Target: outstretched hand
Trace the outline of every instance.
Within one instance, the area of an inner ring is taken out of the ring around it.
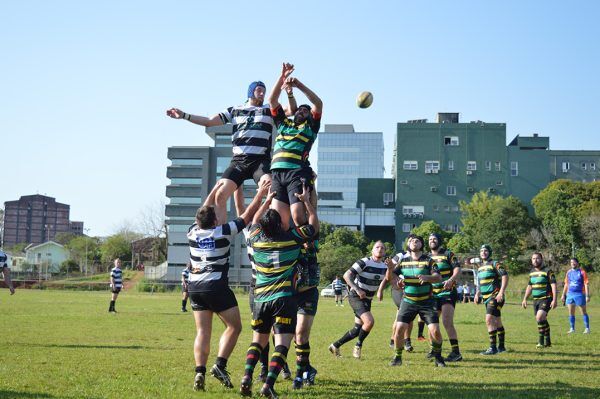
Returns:
[[[291,74],[294,70],[294,65],[289,63],[283,63],[282,66],[282,70],[281,75],[284,80],[286,80]]]
[[[298,194],[299,193],[294,193],[294,194],[298,199],[300,201],[304,203],[309,202],[310,200],[310,193],[308,190],[307,186],[304,184],[303,185],[303,189],[302,193]]]
[[[184,112],[176,108],[172,108],[166,111],[167,116],[168,116],[175,119],[182,119],[184,115]]]

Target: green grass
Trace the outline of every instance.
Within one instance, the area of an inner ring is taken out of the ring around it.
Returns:
[[[12,297],[7,290],[0,290],[0,330],[2,334],[0,353],[0,398],[238,398],[237,385],[243,372],[245,353],[251,337],[247,296],[238,296],[245,328],[228,365],[236,388],[229,392],[212,378],[208,376],[206,393],[193,392],[191,388],[194,372],[192,347],[195,331],[192,314],[180,314],[180,295],[173,293],[152,295],[130,291],[122,294],[117,303],[118,315],[107,314],[109,294],[100,292],[20,290]],[[352,359],[350,343],[342,347],[343,358],[335,360],[326,347],[353,325],[351,309],[335,307],[332,299],[321,300],[311,340],[313,365],[318,369],[317,385],[299,392],[291,392],[289,381],[279,381],[276,387],[281,396],[293,398],[475,398],[600,398],[600,344],[597,336],[600,332],[600,307],[593,303],[589,308],[592,325],[592,335],[583,336],[581,316],[577,317],[578,334],[569,336],[566,309],[561,307],[551,312],[549,318],[553,336],[553,349],[536,351],[537,331],[531,308],[523,311],[515,302],[507,304],[503,310],[509,352],[490,358],[477,354],[487,347],[487,334],[483,323],[484,307],[470,304],[457,306],[456,321],[464,361],[442,369],[436,369],[424,357],[427,344],[415,341],[415,353],[404,355],[405,364],[397,368],[387,367],[393,353],[388,346],[390,327],[395,311],[388,294],[384,303],[374,303],[375,328],[364,344],[362,360]],[[211,366],[222,325],[215,318]],[[446,354],[449,346],[446,340],[443,347]]]

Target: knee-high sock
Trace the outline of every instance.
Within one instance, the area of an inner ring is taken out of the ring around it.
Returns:
[[[498,345],[501,349],[502,348],[505,346],[505,331],[504,327],[501,327],[497,329],[498,341]]]
[[[306,371],[309,364],[310,349],[310,345],[308,342],[304,344],[296,345],[296,378],[302,378],[304,372]]]
[[[268,368],[269,359],[269,355],[270,345],[268,342],[263,349],[260,355],[260,359],[261,365],[263,368]]]
[[[569,316],[569,318],[570,328],[574,330],[575,328],[575,316]]]
[[[361,328],[358,335],[358,339],[356,345],[361,347],[363,343],[363,342],[366,338],[369,335],[370,331],[367,331]]]
[[[418,336],[421,337],[422,337],[424,332],[425,322],[423,321],[418,321]]]
[[[266,384],[273,387],[276,380],[283,366],[286,362],[287,352],[288,354],[288,347],[281,345],[277,345],[274,350],[269,366],[269,372],[267,377]]]
[[[458,339],[450,339],[451,349],[452,347],[451,351],[455,353],[460,353]]]
[[[537,322],[538,330],[538,344],[540,345],[544,345],[544,340],[546,333],[546,322],[544,321],[539,321]]]
[[[256,342],[251,343],[247,352],[246,360],[245,371],[244,375],[252,378],[253,373],[256,365],[261,355],[262,349],[261,345]]]
[[[588,314],[584,314],[583,316],[583,320],[585,328],[588,328],[589,330],[589,316]]]
[[[355,326],[350,330],[345,333],[340,339],[333,343],[334,346],[338,348],[342,345],[358,336],[361,329],[361,325],[359,324],[355,324]]]
[[[496,348],[496,344],[497,330],[493,330],[488,332],[490,345],[491,348]]]

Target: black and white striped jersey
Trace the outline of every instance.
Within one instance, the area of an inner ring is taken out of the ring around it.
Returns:
[[[238,218],[225,224],[218,226],[213,229],[202,229],[196,224],[191,226],[187,235],[190,251],[190,260],[192,265],[192,269],[189,279],[188,292],[203,292],[219,290],[228,286],[228,277],[230,250],[231,242],[236,234],[238,234],[245,226],[244,219]]]
[[[119,267],[114,267],[111,271],[110,277],[112,278],[113,283],[111,283],[111,287],[119,289],[123,287],[122,271]]]
[[[8,258],[6,254],[2,251],[0,251],[0,273],[4,267],[8,267]]]
[[[184,281],[187,284],[189,284],[189,278],[191,270],[187,267],[183,269],[181,275],[182,273],[182,286]]]
[[[253,249],[249,239],[250,234],[249,229],[249,227],[247,227],[243,229],[244,239],[245,237],[246,247],[248,256],[251,266],[251,275],[250,288],[254,288],[256,284],[256,267],[253,256],[254,252],[254,249]]]
[[[230,107],[219,114],[221,120],[224,124],[229,123],[233,124],[232,138],[234,159],[249,156],[270,158],[274,122],[268,105],[258,106],[253,106],[248,103],[240,106]]]
[[[354,277],[354,283],[362,290],[366,293],[367,297],[372,298],[377,291],[381,282],[386,274],[387,267],[383,261],[378,262],[369,257],[365,257],[355,262],[350,269]]]

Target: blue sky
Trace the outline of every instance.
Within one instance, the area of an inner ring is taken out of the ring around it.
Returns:
[[[165,117],[165,109],[175,106],[195,114],[213,115],[226,107],[243,103],[248,83],[259,78],[271,87],[284,60],[296,64],[296,75],[324,100],[323,124],[352,123],[358,131],[383,131],[386,148],[385,163],[389,171],[396,122],[424,118],[434,120],[436,112],[460,112],[462,121],[478,120],[507,123],[507,138],[534,133],[550,136],[552,149],[599,149],[594,116],[600,103],[599,2],[529,1],[371,1],[367,2],[329,1],[279,2],[109,1],[32,1],[4,2],[0,16],[0,145],[3,161],[0,171],[0,204],[27,194],[43,193],[71,205],[71,220],[84,220],[92,235],[108,235],[127,220],[135,220],[143,209],[165,200],[167,146],[212,144],[201,127]],[[355,106],[356,95],[364,89],[374,92],[374,106],[363,111]]]

